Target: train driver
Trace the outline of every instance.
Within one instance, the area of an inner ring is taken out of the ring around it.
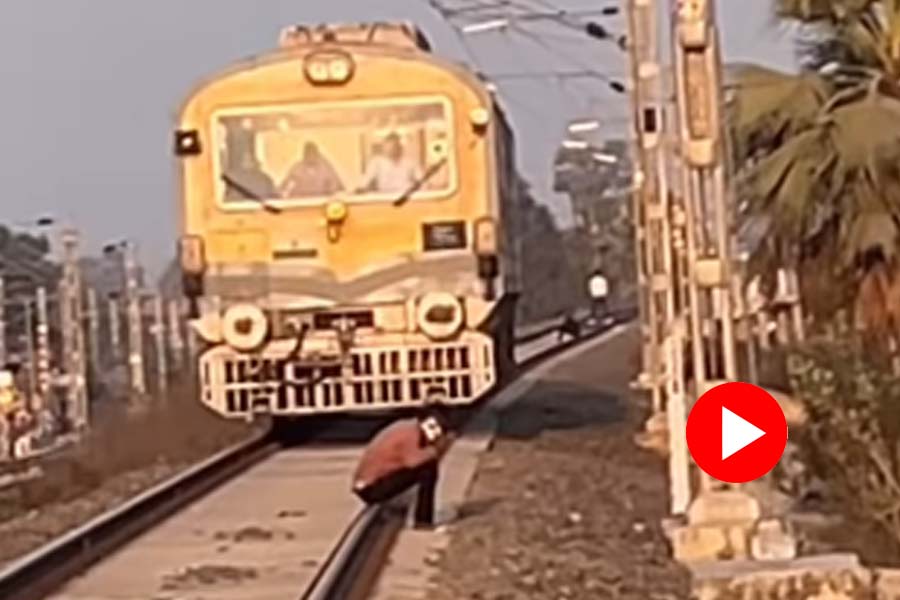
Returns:
[[[449,429],[449,421],[440,409],[431,409],[423,412],[419,417],[399,420],[380,431],[371,441],[362,455],[353,480],[353,492],[366,504],[380,504],[397,497],[418,484],[418,490],[414,519],[416,528],[429,528],[434,527],[435,494],[438,478],[438,463],[446,452],[455,436]]]
[[[321,152],[315,142],[307,141],[304,145],[301,159],[292,166],[279,189],[282,198],[301,197],[315,197],[332,195],[344,189],[343,184],[333,166]]]
[[[225,200],[242,200],[255,198],[268,199],[277,197],[277,189],[272,179],[265,171],[260,163],[255,151],[255,140],[251,134],[246,132],[230,133],[226,160],[227,170],[223,175],[226,185]]]
[[[393,132],[386,136],[383,153],[376,153],[368,163],[362,182],[358,192],[367,192],[404,193],[414,186],[423,176],[420,167],[416,161],[406,156],[404,148],[398,134]]]

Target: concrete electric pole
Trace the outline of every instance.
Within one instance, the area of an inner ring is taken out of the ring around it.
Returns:
[[[88,419],[85,343],[82,315],[83,309],[81,280],[78,262],[78,237],[76,232],[68,230],[63,232],[61,242],[63,254],[63,274],[59,292],[60,312],[62,321],[63,355],[62,365],[67,377],[67,407],[66,414],[73,431],[80,431],[87,427]]]
[[[641,300],[645,369],[644,382],[651,392],[653,412],[645,428],[650,436],[668,430],[671,438],[684,433],[684,383],[679,350],[682,345],[682,328],[678,327],[679,308],[676,288],[678,284],[673,253],[673,218],[669,185],[669,143],[667,115],[671,104],[668,93],[669,83],[660,65],[658,0],[627,0],[628,44],[632,76],[632,106],[634,114],[637,182],[634,209]],[[670,447],[671,513],[680,514],[686,511],[690,498],[687,449]],[[679,409],[670,412],[668,405],[674,402]]]
[[[684,286],[692,363],[688,397],[696,399],[720,384],[738,379],[735,332],[735,300],[742,291],[735,284],[737,247],[733,229],[734,209],[728,170],[729,143],[723,108],[721,55],[714,0],[676,0],[672,25],[672,47],[678,119],[678,151],[684,200],[684,239],[680,241],[685,249],[676,264],[686,275]],[[735,559],[749,557],[761,512],[759,501],[740,487],[720,482],[701,472],[698,489],[692,494],[688,486],[687,524],[673,531],[673,544],[677,558],[696,560],[716,560],[726,546]],[[690,462],[676,468],[675,461],[686,454],[685,428],[670,429],[671,472],[678,472],[672,483],[690,481]],[[670,424],[684,418],[691,406],[678,406],[679,419],[670,418]],[[784,535],[783,557],[790,558],[790,540]]]
[[[123,264],[125,273],[126,285],[126,310],[128,326],[128,359],[132,392],[137,395],[144,395],[147,389],[145,376],[143,356],[144,347],[143,342],[143,322],[138,275],[138,265],[133,244],[129,242],[124,244],[123,250],[124,254]]]

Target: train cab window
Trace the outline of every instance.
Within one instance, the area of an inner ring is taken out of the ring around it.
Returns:
[[[215,169],[219,197],[225,207],[246,204],[249,200],[288,204],[325,202],[336,195],[352,201],[381,201],[440,197],[452,192],[455,184],[455,166],[451,150],[453,133],[450,103],[444,98],[415,98],[332,104],[315,104],[221,111],[214,116],[218,151]]]

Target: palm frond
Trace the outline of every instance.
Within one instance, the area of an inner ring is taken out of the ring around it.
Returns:
[[[823,156],[823,132],[817,129],[811,129],[792,137],[775,150],[757,162],[742,178],[741,193],[748,206],[747,215],[778,215],[773,221],[771,233],[780,239],[794,239],[804,235],[804,226],[815,219],[816,213],[817,190],[820,186],[821,179],[817,168],[832,161],[827,155]]]
[[[751,274],[762,275],[765,285],[773,285],[771,274],[784,265],[799,268],[805,303],[813,314],[826,315],[841,307],[854,307],[868,324],[883,323],[887,312],[880,276],[890,271],[895,291],[893,322],[900,325],[900,87],[900,0],[772,0],[775,16],[800,26],[799,46],[804,68],[796,75],[759,67],[744,67],[736,73],[737,83],[728,104],[729,131],[734,139],[735,168],[742,222],[755,228],[751,249]]]
[[[737,159],[739,163],[763,148],[771,148],[781,140],[807,129],[815,122],[822,107],[831,95],[827,82],[816,74],[794,75],[754,65],[740,67],[733,70],[733,93],[728,108],[728,117],[734,140]]]
[[[880,3],[879,0],[774,0],[774,12],[778,18],[798,21],[806,23],[813,23],[821,21],[835,22],[855,18],[871,10]]]

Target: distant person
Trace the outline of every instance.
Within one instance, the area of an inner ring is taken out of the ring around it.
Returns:
[[[304,145],[301,159],[292,166],[279,189],[282,198],[301,197],[316,197],[332,195],[343,190],[344,186],[333,166],[321,152],[316,144],[308,141]]]
[[[588,285],[591,302],[591,314],[594,319],[608,316],[608,303],[609,287],[608,280],[598,268],[593,273],[589,279]]]
[[[384,141],[383,152],[373,155],[368,164],[358,191],[365,192],[403,193],[413,187],[422,177],[422,172],[417,162],[410,158],[405,156],[405,152],[399,136],[395,133],[390,133]]]
[[[418,417],[399,420],[380,431],[370,442],[362,456],[353,479],[353,492],[368,505],[385,503],[418,485],[418,491],[414,519],[416,528],[431,529],[435,524],[435,493],[438,480],[438,465],[455,437],[449,430],[449,421],[440,409],[423,411]]]
[[[558,331],[558,341],[560,342],[564,341],[565,337],[569,336],[573,341],[579,338],[581,334],[581,326],[575,317],[571,312],[567,312],[564,316]]]

